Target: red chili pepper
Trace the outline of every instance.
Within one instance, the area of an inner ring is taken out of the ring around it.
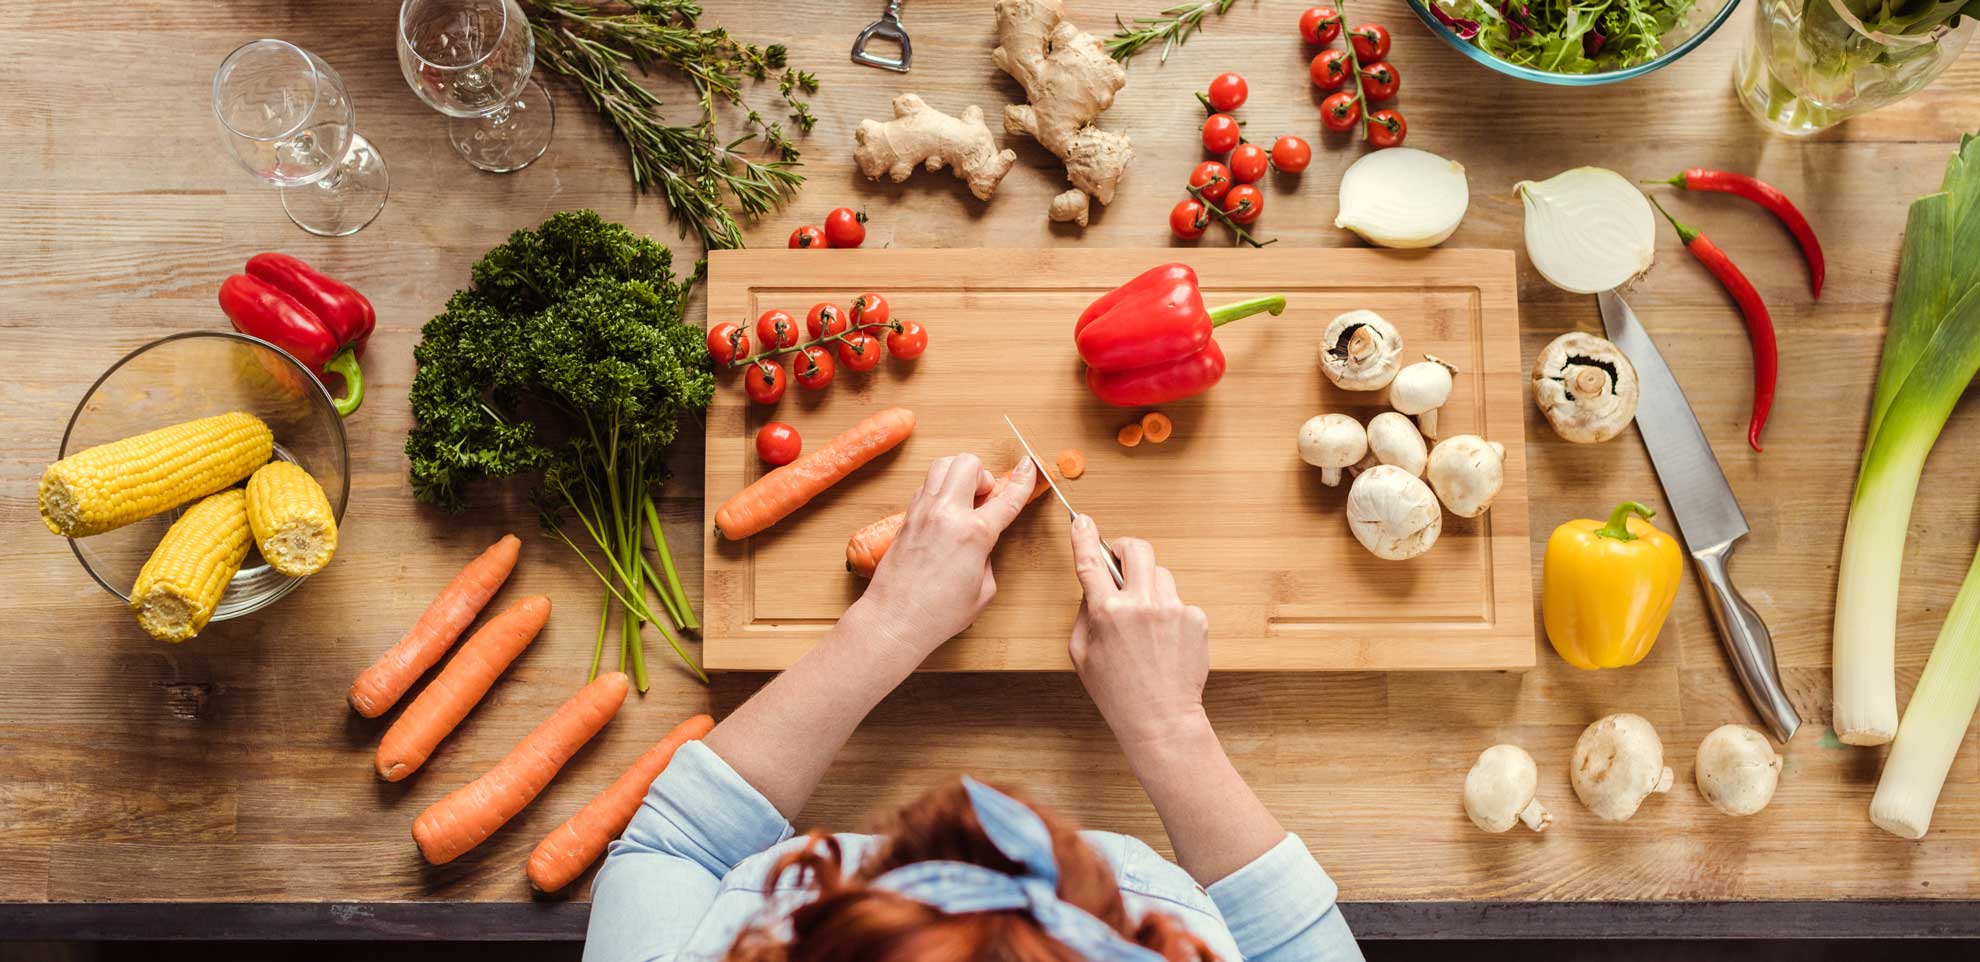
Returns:
[[[1209,310],[1204,306],[1195,272],[1185,264],[1173,263],[1154,267],[1091,303],[1075,322],[1075,343],[1081,358],[1089,365],[1088,386],[1105,402],[1122,406],[1143,406],[1181,399],[1207,390],[1221,378],[1227,362],[1211,336],[1215,327],[1265,310],[1278,315],[1286,305],[1283,296],[1259,297]]]
[[[1775,329],[1766,305],[1756,290],[1725,252],[1700,232],[1676,220],[1652,198],[1652,202],[1676,230],[1687,249],[1710,271],[1736,302],[1745,321],[1753,351],[1754,392],[1748,433],[1749,443],[1756,451],[1762,450],[1759,440],[1775,396],[1778,371],[1778,354]]]
[[[349,286],[315,271],[302,260],[279,253],[262,253],[247,261],[247,273],[229,276],[220,286],[219,304],[237,331],[267,340],[291,354],[321,377],[334,372],[345,380],[345,395],[332,401],[341,416],[348,416],[360,406],[365,388],[358,360],[375,325],[375,313],[369,301]]]
[[[1790,231],[1800,248],[1811,273],[1810,282],[1812,296],[1819,298],[1825,274],[1825,261],[1820,243],[1810,224],[1794,204],[1778,188],[1752,177],[1727,171],[1693,167],[1663,182],[1691,191],[1708,191],[1732,194],[1755,202],[1770,212]]]

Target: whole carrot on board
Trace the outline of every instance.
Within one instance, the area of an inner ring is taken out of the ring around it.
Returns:
[[[1759,438],[1770,412],[1775,395],[1778,370],[1778,352],[1775,329],[1766,305],[1753,286],[1725,252],[1699,231],[1676,220],[1652,198],[1652,202],[1676,230],[1685,246],[1715,277],[1736,302],[1744,318],[1753,352],[1754,389],[1748,436],[1750,446],[1757,451],[1762,450]]]
[[[539,634],[551,612],[551,601],[542,595],[525,598],[482,625],[387,730],[376,753],[375,770],[385,781],[399,781],[414,773],[482,698],[501,674]]]
[[[740,540],[767,529],[863,465],[900,444],[911,434],[916,421],[913,412],[904,408],[889,408],[869,416],[820,448],[764,475],[725,502],[715,514],[716,535],[729,540]]]
[[[1798,244],[1810,271],[1810,284],[1812,296],[1819,298],[1825,275],[1824,254],[1817,236],[1805,217],[1783,192],[1769,184],[1749,176],[1726,171],[1692,167],[1667,180],[1647,182],[1670,184],[1687,190],[1727,193],[1752,201],[1767,210],[1787,228]]]
[[[366,718],[377,717],[391,707],[421,675],[440,659],[510,575],[519,556],[520,540],[509,533],[467,565],[434,600],[407,633],[356,678],[347,696],[352,707]]]
[[[605,673],[589,683],[520,742],[488,772],[427,808],[414,822],[411,833],[427,862],[438,865],[450,862],[485,840],[534,800],[575,753],[613,718],[631,687],[630,678],[622,672]]]
[[[871,578],[881,560],[891,547],[905,523],[905,512],[900,512],[872,522],[855,532],[847,545],[847,570],[862,577]],[[979,506],[1000,492],[1010,482],[1016,467],[997,477],[990,490],[975,499]],[[1036,481],[1027,502],[1035,501],[1049,489],[1042,481]]]
[[[677,750],[687,742],[704,738],[715,725],[711,715],[701,714],[683,721],[638,759],[617,780],[546,837],[531,854],[526,871],[531,884],[540,891],[555,892],[570,884],[605,851],[611,840],[623,832],[636,813],[649,788],[670,763]]]

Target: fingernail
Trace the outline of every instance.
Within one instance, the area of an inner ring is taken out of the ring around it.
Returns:
[[[1074,524],[1077,529],[1083,531],[1089,530],[1093,527],[1093,523],[1090,517],[1080,513],[1075,519]]]

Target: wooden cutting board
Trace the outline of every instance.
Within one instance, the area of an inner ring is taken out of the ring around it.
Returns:
[[[915,362],[888,360],[868,374],[840,374],[823,392],[792,387],[774,407],[749,403],[733,373],[723,375],[708,413],[705,480],[708,524],[723,501],[766,471],[754,452],[754,432],[771,419],[794,425],[810,451],[876,409],[903,405],[919,418],[914,436],[771,529],[741,542],[706,539],[704,659],[709,669],[780,670],[818,641],[866,584],[843,568],[846,540],[857,527],[903,508],[935,457],[973,451],[995,472],[1016,464],[1020,449],[1002,420],[1010,415],[1045,460],[1067,446],[1086,452],[1087,472],[1063,490],[1110,535],[1144,537],[1175,575],[1184,598],[1210,615],[1213,668],[1252,670],[1519,669],[1535,661],[1520,357],[1513,253],[1487,250],[1176,249],[737,250],[711,256],[708,317],[747,325],[773,307],[799,317],[820,300],[845,306],[862,290],[885,294],[895,317],[917,319],[929,329],[930,348]],[[1329,487],[1296,455],[1296,429],[1312,414],[1340,411],[1365,420],[1385,409],[1380,393],[1340,391],[1324,378],[1317,364],[1321,329],[1337,314],[1357,307],[1377,310],[1401,330],[1406,362],[1430,352],[1458,366],[1453,396],[1441,412],[1440,434],[1478,433],[1507,447],[1506,486],[1488,515],[1472,521],[1445,515],[1441,538],[1429,552],[1405,563],[1379,560],[1355,542],[1343,514],[1347,486]],[[1216,333],[1231,366],[1219,386],[1164,408],[1176,425],[1169,442],[1122,448],[1115,430],[1143,412],[1105,406],[1088,392],[1070,334],[1074,318],[1092,299],[1155,264],[1181,260],[1198,271],[1208,306],[1276,292],[1288,297],[1286,312],[1237,320]],[[1081,594],[1072,572],[1067,516],[1050,497],[1035,503],[1005,534],[993,558],[999,595],[977,623],[928,659],[928,670],[1066,670],[1066,643]]]

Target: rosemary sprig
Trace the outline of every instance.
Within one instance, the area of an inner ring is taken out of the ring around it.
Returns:
[[[1161,61],[1165,63],[1171,51],[1185,42],[1190,35],[1200,28],[1203,17],[1213,9],[1220,17],[1234,5],[1235,0],[1201,0],[1201,2],[1185,3],[1165,9],[1157,17],[1137,17],[1129,24],[1116,17],[1118,31],[1103,42],[1103,47],[1114,60],[1126,62],[1150,43],[1162,41]]]

